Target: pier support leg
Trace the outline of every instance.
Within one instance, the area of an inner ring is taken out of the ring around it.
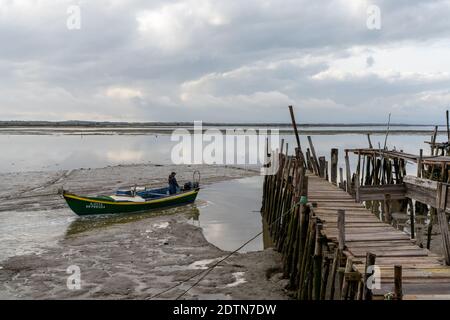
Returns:
[[[371,253],[367,253],[366,256],[365,272],[364,277],[363,298],[363,300],[372,300],[372,283],[368,283],[368,280],[373,276],[375,271],[374,269],[376,257],[376,255]]]
[[[331,182],[335,185],[337,185],[337,179],[338,161],[338,149],[334,148],[332,149],[331,150],[331,172]]]

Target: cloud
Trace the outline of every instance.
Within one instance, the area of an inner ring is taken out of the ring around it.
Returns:
[[[439,117],[442,110],[448,106],[448,96],[450,61],[450,1],[386,0],[362,1],[329,0],[325,1],[283,0],[214,1],[210,0],[116,0],[80,1],[82,24],[80,30],[71,31],[66,28],[67,9],[74,1],[24,1],[0,2],[0,82],[0,117],[7,119],[55,120],[62,119],[150,121],[289,121],[285,109],[288,104],[298,105],[303,121],[327,121],[324,115],[331,116],[330,121],[384,121],[388,112],[400,116],[409,115],[416,122]],[[381,30],[370,30],[366,28],[367,6],[374,4],[380,7],[382,18]]]
[[[205,0],[177,2],[164,5],[156,9],[142,11],[137,14],[136,19],[138,23],[138,32],[142,35],[144,40],[164,51],[175,51],[187,47],[191,42],[192,38],[196,32],[201,32],[206,29],[222,26],[227,23],[227,19],[213,3]]]
[[[139,98],[143,98],[143,95],[141,91],[137,89],[130,88],[124,87],[111,87],[106,90],[105,95],[110,98],[117,99],[126,99]]]
[[[373,57],[372,56],[368,56],[370,57],[367,57],[366,61],[366,65],[368,68],[372,67],[375,63],[375,61]]]

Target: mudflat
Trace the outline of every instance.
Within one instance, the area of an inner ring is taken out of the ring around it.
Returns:
[[[228,254],[208,242],[203,235],[201,228],[190,223],[183,207],[165,209],[164,214],[156,216],[136,216],[125,221],[112,218],[97,226],[85,228],[85,220],[75,221],[56,245],[39,252],[12,256],[0,262],[0,298],[9,299],[173,299],[178,297],[202,276],[202,272]],[[194,170],[202,171],[202,184],[255,175],[255,171],[238,168],[214,166],[184,166],[128,165],[94,169],[80,169],[69,171],[14,173],[2,174],[0,215],[35,210],[62,210],[66,205],[56,192],[62,187],[82,194],[111,192],[118,188],[138,184],[157,186],[165,183],[167,172],[177,171],[179,181],[190,180]],[[220,264],[192,289],[180,298],[185,299],[286,299],[285,289],[286,281],[282,279],[280,255],[271,248],[261,251],[235,254]],[[74,267],[80,270],[80,289],[75,289],[70,284],[70,272]]]

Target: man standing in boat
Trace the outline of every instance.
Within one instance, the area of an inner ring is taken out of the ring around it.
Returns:
[[[169,194],[173,194],[177,193],[179,186],[175,177],[176,173],[177,172],[172,172],[169,176],[168,180],[169,186]]]

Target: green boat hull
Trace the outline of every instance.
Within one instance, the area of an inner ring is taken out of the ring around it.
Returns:
[[[76,214],[81,216],[86,215],[104,214],[127,213],[140,212],[172,206],[182,205],[194,202],[199,191],[198,189],[162,198],[140,202],[116,201],[102,197],[86,197],[75,195],[76,194],[64,193],[63,195],[68,205]]]

